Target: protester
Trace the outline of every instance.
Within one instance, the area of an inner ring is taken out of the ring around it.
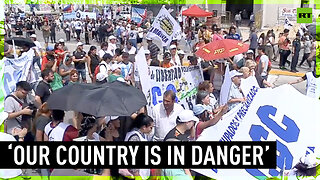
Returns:
[[[176,94],[171,90],[168,90],[164,92],[163,97],[163,101],[162,103],[158,103],[154,108],[152,112],[152,120],[153,118],[155,124],[154,133],[153,139],[156,141],[163,141],[166,135],[169,131],[171,129],[176,125],[176,119],[183,109],[183,107],[175,102],[176,98]]]
[[[47,21],[45,21],[43,26],[42,27],[43,36],[45,44],[45,47],[47,47],[49,42],[50,32],[50,26],[49,26]]]
[[[35,136],[35,141],[44,141],[44,131],[45,127],[51,120],[51,110],[49,110],[48,105],[47,103],[43,103],[40,107],[35,117],[35,119],[33,123],[33,132]]]
[[[177,125],[170,130],[170,128],[164,139],[164,141],[167,141],[169,139],[177,139],[180,141],[189,141],[194,139],[195,137],[195,126],[199,121],[199,119],[195,116],[194,115],[193,111],[189,110],[182,110],[179,114],[176,119],[176,123]]]
[[[72,69],[70,73],[70,80],[68,84],[72,84],[79,83],[79,75],[76,69]]]
[[[109,116],[105,117],[105,128],[100,132],[100,136],[105,137],[103,138],[107,141],[119,141],[119,133],[118,129],[120,128],[120,123],[119,116]]]
[[[55,22],[53,21],[51,21],[50,28],[50,37],[51,43],[56,43],[56,26],[57,26]]]
[[[196,104],[193,108],[193,112],[195,116],[199,118],[199,123],[194,126],[196,126],[195,131],[195,135],[196,139],[200,136],[204,129],[205,129],[216,124],[228,110],[228,106],[226,105],[222,106],[221,111],[218,112],[214,117],[210,117],[210,112],[207,108],[207,106],[200,104]]]
[[[272,32],[269,30],[267,33],[266,39],[265,42],[265,52],[269,59],[269,60],[273,59],[274,52],[273,51],[273,47],[275,43],[275,40],[272,35]]]
[[[170,49],[171,59],[170,63],[176,66],[180,66],[182,65],[179,57],[177,53],[177,46],[172,44],[171,46],[170,44]]]
[[[5,123],[5,132],[9,134],[12,134],[14,129],[21,129],[26,128],[30,130],[31,130],[31,121],[33,112],[34,112],[31,106],[28,105],[32,103],[29,98],[27,98],[28,94],[32,89],[29,83],[25,81],[21,81],[16,84],[16,90],[5,98],[4,103],[4,112],[8,112],[8,117]]]
[[[89,51],[88,53],[88,57],[89,57],[87,62],[89,74],[90,77],[92,82],[94,83],[96,79],[94,76],[95,76],[95,70],[97,66],[98,66],[100,62],[100,58],[97,54],[97,50],[96,46],[91,46]]]
[[[125,141],[132,141],[137,142],[135,141],[141,142],[148,141],[147,136],[152,130],[154,125],[153,119],[149,116],[141,113],[141,114],[138,115],[133,122],[131,128],[131,130],[126,134]],[[150,175],[150,169],[129,169],[129,172],[133,174],[135,176],[141,176],[142,179],[148,179]]]
[[[228,39],[241,40],[241,36],[236,32],[236,27],[232,26],[229,28],[229,34],[225,37]]]
[[[99,52],[99,56],[102,60],[103,55],[107,53],[112,54],[112,53],[108,51],[108,43],[107,42],[103,42],[102,44],[101,42],[101,50]]]
[[[46,49],[46,55],[42,57],[44,58],[42,58],[41,71],[42,71],[46,68],[46,64],[50,61],[56,61],[56,57],[57,58],[54,52],[54,47],[52,46],[48,46]]]
[[[318,99],[320,98],[319,93],[320,95],[319,90],[319,77],[320,76],[316,75],[316,71],[314,69],[314,71],[306,73],[303,77],[298,78],[297,80],[289,82],[288,84],[294,84],[302,82],[306,80],[307,80],[307,84],[306,95],[310,97]]]
[[[133,76],[134,68],[133,63],[129,62],[129,53],[125,52],[122,55],[122,62],[119,63],[121,70],[121,74],[123,78],[124,76],[125,81],[132,83],[134,81]]]
[[[99,71],[96,75],[96,80],[101,83],[107,82],[108,77],[111,71],[111,68],[110,63],[113,57],[109,54],[108,53],[104,55],[100,63],[99,64]]]
[[[280,50],[279,49],[280,55],[280,69],[285,70],[286,70],[285,65],[287,62],[290,66],[290,62],[287,60],[288,56],[292,53],[291,52],[289,49],[290,40],[288,39],[289,31],[288,29],[285,29],[282,36],[280,38],[278,43]]]
[[[305,39],[303,45],[304,50],[304,54],[301,62],[300,62],[299,66],[300,68],[307,59],[310,56],[312,44],[309,36],[307,35],[306,34]],[[307,61],[309,68],[310,70],[311,68],[311,62],[309,61]]]
[[[150,51],[151,59],[153,60],[158,59],[158,55],[160,51],[160,50],[156,44],[152,42],[152,39],[147,37],[148,50]]]
[[[36,46],[35,48],[34,48],[36,52],[35,51],[35,55],[33,61],[33,66],[35,62],[36,63],[37,63],[38,66],[41,70],[40,58],[41,58],[43,54],[43,50],[41,45],[39,41],[37,41],[37,37],[36,34],[31,34],[30,38],[31,38]]]
[[[48,123],[45,127],[44,132],[45,132],[44,141],[71,141],[76,138],[78,137],[78,130],[71,125],[63,122],[64,116],[65,115],[64,111],[60,110],[52,110],[52,122]]]
[[[87,62],[88,56],[86,56],[86,52],[84,51],[83,50],[83,44],[82,42],[78,42],[77,44],[77,48],[73,53],[73,61],[75,65],[75,67],[82,79],[82,82],[86,83],[86,74],[85,63]]]
[[[64,60],[64,63],[62,63],[59,69],[59,74],[62,78],[62,81],[63,85],[67,85],[69,83],[70,79],[70,75],[71,71],[75,69],[73,64],[72,62],[73,58],[68,54],[67,54]]]
[[[45,102],[47,101],[49,97],[52,93],[52,89],[49,83],[51,83],[54,79],[54,72],[50,69],[46,69],[41,72],[41,76],[43,79],[38,85],[35,94],[36,94],[35,98],[35,102],[36,102],[38,106],[40,106]]]
[[[301,47],[300,35],[301,34],[297,33],[295,38],[292,43],[293,50],[292,51],[293,55],[291,65],[291,72],[299,72],[296,68],[298,61],[300,53]]]
[[[112,64],[111,67],[111,72],[112,70],[111,74],[108,77],[108,82],[113,82],[117,80],[124,81],[121,71],[121,67],[117,64]]]
[[[112,35],[108,37],[109,41],[109,42],[107,51],[112,53],[110,55],[114,56],[115,55],[115,51],[117,48],[117,44],[116,46],[117,41],[116,37]]]
[[[220,98],[218,97],[216,98],[213,94],[214,89],[213,85],[210,81],[206,81],[206,80],[202,82],[198,85],[198,91],[205,91],[209,93],[210,103],[211,109],[214,109],[218,107],[218,102],[217,98]]]
[[[268,76],[268,72],[269,60],[268,56],[265,53],[265,46],[259,46],[258,51],[260,58],[258,66],[258,72],[261,76],[263,79],[267,80]]]
[[[61,64],[63,63],[63,59],[65,59],[65,55],[69,52],[67,52],[63,50],[63,47],[60,43],[56,43],[54,47],[54,52],[57,56],[57,67],[60,67],[60,62]]]
[[[239,104],[246,101],[244,100],[246,100],[243,94],[240,89],[241,79],[241,78],[243,74],[236,71],[237,70],[232,70],[230,73],[230,78],[231,76],[232,84],[229,93],[228,101],[229,109],[230,110],[237,106]]]

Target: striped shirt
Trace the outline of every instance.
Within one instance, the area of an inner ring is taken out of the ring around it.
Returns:
[[[156,44],[154,43],[152,43],[148,45],[148,50],[150,51],[150,55],[152,59],[157,58],[157,56],[160,50]]]

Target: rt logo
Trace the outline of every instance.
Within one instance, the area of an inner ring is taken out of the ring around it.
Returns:
[[[312,8],[297,8],[297,23],[312,23]]]

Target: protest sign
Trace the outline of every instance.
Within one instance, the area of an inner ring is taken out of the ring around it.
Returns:
[[[283,85],[274,89],[267,88],[259,89],[254,85],[245,89],[250,89],[246,96],[247,100],[245,103],[239,105],[223,116],[222,120],[215,125],[206,129],[197,140],[205,141],[276,141],[278,154],[277,159],[277,169],[234,169],[230,170],[220,169],[194,169],[198,172],[209,177],[220,179],[239,179],[238,177],[245,179],[255,179],[256,176],[266,177],[275,176],[281,176],[281,169],[289,170],[297,163],[301,157],[307,154],[314,153],[318,155],[320,147],[319,141],[320,133],[320,122],[318,121],[320,118],[320,101],[310,98],[300,93],[293,87],[289,85]],[[302,112],[300,107],[305,107]],[[254,82],[246,84],[256,84]]]
[[[3,109],[3,106],[4,98],[8,95],[15,90],[16,83],[20,81],[26,81],[31,82],[29,83],[35,82],[35,77],[34,72],[32,69],[33,54],[33,50],[31,50],[26,53],[24,53],[21,57],[14,59],[5,58],[1,61],[0,68],[1,84],[0,99],[2,106],[0,109]]]
[[[90,19],[96,19],[96,13],[94,12],[85,12],[77,11],[79,12],[66,13],[64,14],[64,18],[65,20],[70,19],[75,19],[79,18],[81,19],[85,19],[87,15]]]
[[[168,46],[173,39],[177,39],[181,38],[181,28],[179,24],[176,21],[170,14],[167,9],[163,6],[159,12],[152,25],[147,35],[148,38],[160,40],[162,44],[162,46]]]
[[[155,105],[162,102],[163,98],[163,93],[167,90],[172,90],[176,93],[177,97],[176,101],[180,104],[186,109],[192,109],[195,104],[196,95],[197,91],[197,87],[199,83],[203,81],[202,71],[200,66],[191,66],[187,67],[181,66],[175,66],[170,68],[166,68],[156,67],[151,66],[147,69],[145,69],[146,72],[140,71],[141,65],[137,65],[139,71],[142,88],[143,92],[144,92],[148,102],[147,106],[150,112]]]
[[[146,16],[146,9],[139,8],[133,7],[132,10],[131,20],[139,24],[141,24],[143,20]]]

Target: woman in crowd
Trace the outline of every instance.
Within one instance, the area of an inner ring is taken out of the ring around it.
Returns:
[[[154,123],[153,119],[149,116],[141,113],[141,114],[138,115],[133,122],[132,127],[131,125],[131,130],[126,134],[125,141],[142,141],[140,142],[148,141],[147,136],[152,130]],[[129,173],[130,172],[135,176],[141,176],[142,179],[148,179],[148,178],[150,175],[150,169],[129,169]]]
[[[97,50],[96,46],[91,46],[89,51],[88,54],[89,58],[88,59],[88,67],[89,75],[93,83],[97,80],[96,79],[94,76],[94,72],[96,68],[99,64],[100,62],[100,58],[97,54]]]
[[[63,62],[63,60],[65,56],[68,52],[63,50],[63,48],[62,44],[58,43],[56,43],[54,47],[54,51],[57,56],[57,67],[60,67],[60,64],[64,63]]]

